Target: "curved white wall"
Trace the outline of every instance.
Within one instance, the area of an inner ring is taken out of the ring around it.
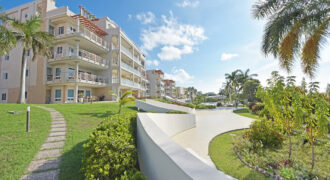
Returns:
[[[193,155],[185,149],[171,140],[170,137],[178,133],[191,128],[195,126],[195,119],[194,115],[184,114],[165,114],[143,113],[138,113],[137,118],[137,142],[139,163],[141,170],[148,180],[166,180],[170,179],[172,180],[179,179],[177,180],[194,179],[229,179],[219,171],[209,166]]]
[[[187,107],[171,104],[161,102],[153,100],[147,99],[146,98],[146,102],[142,101],[136,100],[136,106],[140,109],[149,112],[154,111],[160,113],[165,113],[169,111],[182,111],[191,114],[195,114],[195,109],[194,109]]]

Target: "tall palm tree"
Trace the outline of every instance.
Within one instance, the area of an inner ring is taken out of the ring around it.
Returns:
[[[11,32],[9,33],[14,35],[17,42],[21,43],[23,47],[22,56],[21,67],[20,92],[19,103],[24,104],[25,102],[25,81],[26,77],[25,75],[27,63],[27,59],[26,54],[31,48],[33,53],[32,56],[32,60],[35,61],[39,55],[44,56],[50,57],[50,47],[54,39],[52,35],[47,32],[41,31],[42,19],[38,16],[33,16],[24,23],[16,20],[11,19],[7,19],[8,21],[8,26],[4,28]],[[7,39],[4,37],[0,37],[2,38]]]
[[[134,102],[135,100],[136,99],[132,96],[133,92],[131,91],[126,91],[120,98],[119,97],[120,96],[118,95],[113,91],[109,91],[109,94],[112,95],[116,96],[116,99],[118,99],[119,98],[119,103],[119,107],[118,114],[122,113],[121,112],[122,106],[123,106],[130,102]]]
[[[266,55],[271,54],[276,58],[279,56],[280,66],[289,72],[291,71],[295,58],[301,57],[301,63],[304,73],[309,75],[312,79],[314,75],[318,64],[321,45],[326,42],[328,34],[328,27],[330,19],[329,15],[330,11],[330,4],[329,0],[259,0],[253,7],[253,14],[256,19],[263,19],[267,18],[268,21],[265,28],[262,46],[262,50]]]
[[[9,54],[10,49],[16,46],[16,37],[14,33],[6,28],[6,25],[9,20],[11,20],[8,16],[4,14],[0,14],[0,23],[1,21],[2,25],[0,25],[0,56],[2,56],[6,54]],[[0,5],[0,13],[2,9],[2,8]]]
[[[225,74],[225,78],[229,83],[231,87],[231,88],[235,94],[235,106],[237,103],[237,96],[239,92],[240,88],[240,82],[241,72],[243,71],[239,70],[236,70],[229,74],[227,73]]]
[[[238,70],[241,74],[241,81],[243,85],[247,80],[252,80],[254,76],[255,77],[259,76],[256,74],[248,74],[250,73],[250,69],[247,69],[247,71],[246,69],[244,73],[242,70]]]

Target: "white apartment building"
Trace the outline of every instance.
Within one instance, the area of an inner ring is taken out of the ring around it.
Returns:
[[[164,80],[164,73],[160,70],[147,70],[147,78],[149,82],[148,81],[147,93],[147,97],[154,98],[160,98],[165,96],[165,84],[163,80]]]
[[[175,81],[169,79],[165,79],[164,81],[163,79],[165,86],[165,92],[166,96],[173,97],[171,98],[176,98],[176,92]]]
[[[185,99],[186,97],[186,88],[182,87],[176,87],[176,94],[178,99]]]
[[[27,68],[26,98],[28,103],[64,103],[77,102],[80,97],[88,98],[93,96],[97,100],[114,100],[114,97],[108,94],[108,90],[112,90],[120,95],[127,90],[133,91],[135,97],[144,97],[147,84],[145,65],[145,57],[134,42],[132,42],[119,26],[107,17],[100,18],[96,18],[85,9],[80,6],[80,13],[76,14],[69,10],[68,6],[62,7],[56,7],[55,0],[36,0],[4,12],[11,17],[23,21],[31,16],[40,15],[44,23],[41,30],[51,33],[55,36],[55,41],[51,49],[52,57],[48,59],[44,57],[40,57],[37,61],[33,62],[30,55]],[[10,54],[1,58],[0,63],[0,71],[1,75],[0,86],[1,102],[6,103],[6,102],[13,103],[18,101],[19,93],[20,75],[22,52],[22,47],[18,46],[11,50]]]

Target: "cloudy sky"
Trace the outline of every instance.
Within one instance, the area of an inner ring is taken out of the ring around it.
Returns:
[[[70,9],[77,13],[79,12],[78,7],[80,5],[84,6],[98,17],[108,16],[118,24],[127,33],[130,38],[138,44],[145,53],[147,58],[147,69],[161,69],[165,72],[165,76],[176,81],[178,86],[194,86],[199,90],[206,92],[217,92],[225,80],[223,74],[239,69],[246,70],[248,67],[252,73],[257,73],[259,78],[263,84],[273,70],[279,70],[278,61],[271,56],[265,57],[260,50],[261,42],[265,21],[259,21],[252,18],[251,13],[251,7],[256,0],[142,0],[66,0],[57,0],[57,6],[69,6]],[[321,49],[321,59],[315,80],[321,82],[321,90],[324,91],[327,83],[330,83],[330,41]],[[29,1],[25,0],[7,1],[9,0],[0,0],[0,5],[7,9]],[[297,60],[294,69],[291,74],[296,76],[299,84],[303,76],[300,66],[299,60]],[[287,75],[287,72],[281,71],[282,75]],[[307,81],[311,80],[306,77]]]

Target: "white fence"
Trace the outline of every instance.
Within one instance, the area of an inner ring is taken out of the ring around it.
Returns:
[[[152,111],[160,113],[165,113],[169,111],[182,111],[191,114],[195,114],[195,109],[190,108],[182,106],[171,104],[161,102],[153,100],[147,99],[146,98],[146,102],[140,101],[136,101],[136,106],[140,109],[148,112],[152,112]]]

